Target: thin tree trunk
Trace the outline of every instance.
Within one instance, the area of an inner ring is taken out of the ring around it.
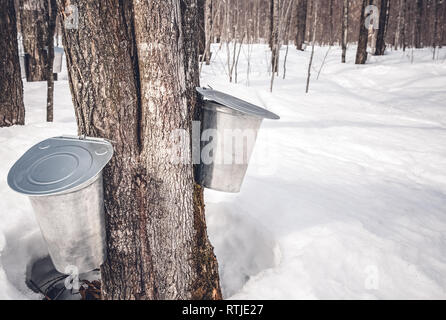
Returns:
[[[407,44],[407,26],[406,28],[407,20],[408,20],[407,17],[408,12],[407,7],[407,2],[406,0],[402,0],[404,3],[403,13],[402,30],[402,44],[403,52],[405,52]]]
[[[423,47],[422,40],[422,30],[423,4],[423,0],[416,0],[416,5],[415,26],[415,48],[421,48]]]
[[[398,14],[396,30],[395,29],[394,48],[396,51],[400,45],[401,39],[402,29],[405,22],[404,21],[404,15],[405,1],[407,0],[399,0]]]
[[[349,4],[349,0],[343,0],[343,9],[342,30],[342,63],[346,63],[346,54],[348,38],[348,24]]]
[[[333,10],[334,0],[329,0],[329,5],[328,3],[329,9],[329,14],[328,12],[329,18],[329,29],[330,27],[329,34],[329,46],[333,46],[334,42],[334,31],[333,14]]]
[[[316,35],[316,29],[318,21],[318,0],[315,0],[313,10],[313,27],[312,34],[313,32],[312,39],[312,48],[308,69],[306,87],[306,93],[310,92],[309,91],[309,89],[311,74],[311,70],[314,54]]]
[[[273,47],[273,43],[274,39],[273,40],[274,34],[274,12],[275,0],[269,0],[269,46],[272,50]]]
[[[24,125],[24,120],[25,112],[23,100],[23,89],[18,52],[16,16],[13,0],[0,0],[0,64],[0,127],[15,125]]]
[[[375,55],[384,55],[386,46],[385,41],[387,25],[390,7],[390,1],[388,0],[381,0],[380,5],[379,26],[377,37]]]
[[[213,7],[212,0],[206,0],[205,7],[205,36],[206,44],[205,57],[206,65],[210,65],[211,51],[211,46],[213,34],[213,13],[212,11]]]
[[[441,16],[442,2],[444,0],[434,0],[434,15],[435,13],[434,22],[433,41],[432,40],[433,54],[433,60],[435,60],[436,54],[436,49],[440,40],[438,23],[439,25],[439,16]],[[444,21],[443,24],[445,23]]]
[[[49,8],[48,13],[49,13],[48,20],[49,23],[48,28],[48,36],[47,47],[48,49],[47,68],[47,121],[52,123],[53,119],[54,99],[54,76],[53,72],[54,54],[54,36],[56,27],[57,7],[56,0],[48,0],[48,4]]]
[[[23,45],[26,56],[25,57],[25,61],[27,81],[47,81],[47,38],[49,25],[48,20],[49,15],[48,0],[19,0],[19,16],[23,40]]]
[[[169,138],[172,130],[183,129],[190,133],[196,102],[194,87],[198,84],[198,45],[196,35],[191,35],[197,24],[197,0],[156,0],[150,2],[107,0],[58,0],[59,7],[64,8],[67,3],[77,6],[82,22],[77,29],[63,29],[70,84],[80,133],[90,136],[99,136],[113,141],[115,155],[104,171],[104,194],[108,255],[101,269],[103,299],[221,299],[216,259],[207,236],[201,187],[195,186],[192,164],[173,164],[165,152],[175,147]],[[186,158],[190,160],[191,155],[186,151]]]
[[[198,10],[198,16],[197,27],[196,31],[198,32],[198,39],[199,55],[203,55],[205,53],[206,47],[206,13],[205,15],[206,7],[206,0],[197,0]]]
[[[279,37],[279,14],[280,16],[279,7],[279,1],[281,0],[274,0],[273,3],[273,15],[272,19],[273,23],[272,37],[271,48],[272,52],[271,56],[271,60],[272,72],[273,74],[278,72],[278,62],[279,46],[278,44],[280,40]]]
[[[356,57],[355,64],[365,64],[367,60],[367,50],[368,34],[368,30],[366,26],[365,25],[365,9],[369,1],[367,0],[363,0],[360,14],[361,14],[359,22],[360,23],[359,30],[360,30]]]
[[[308,0],[298,0],[297,5],[297,24],[296,41],[295,39],[296,44],[296,48],[299,50],[304,50],[303,46],[305,41],[306,28],[307,12],[307,4]]]

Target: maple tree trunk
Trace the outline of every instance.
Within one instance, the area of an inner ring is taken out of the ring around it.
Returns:
[[[376,43],[375,55],[384,55],[386,46],[385,41],[387,25],[388,17],[389,16],[390,2],[389,0],[381,0],[380,5],[379,26]]]
[[[343,0],[343,8],[342,29],[342,36],[341,34],[342,40],[341,38],[342,44],[342,63],[346,63],[346,55],[348,36],[348,22],[349,4],[349,0]]]
[[[359,30],[360,28],[359,37],[356,57],[355,64],[365,64],[367,60],[367,50],[368,34],[368,30],[365,25],[365,9],[368,4],[369,0],[363,0],[362,3]]]
[[[422,29],[423,5],[423,1],[421,0],[416,0],[416,4],[415,25],[415,35],[414,33],[415,39],[415,44],[414,42],[415,48],[422,48],[423,44],[422,43]]]
[[[307,14],[307,1],[309,0],[298,0],[297,9],[297,26],[296,41],[295,39],[297,49],[299,50],[303,50],[303,45],[305,41],[306,26]]]
[[[63,9],[68,2],[78,7],[80,25],[78,29],[62,29],[69,73],[69,79],[80,134],[103,137],[112,140],[115,153],[110,163],[104,170],[104,196],[108,257],[101,269],[102,283],[101,289],[103,299],[221,299],[217,261],[207,236],[202,189],[194,183],[194,167],[190,164],[172,164],[165,152],[174,146],[169,137],[171,131],[177,129],[191,130],[191,122],[196,112],[197,101],[195,88],[198,84],[198,75],[197,0],[154,0],[149,2],[108,0],[58,0],[59,7]]]
[[[49,23],[48,19],[49,15],[49,11],[48,0],[19,0],[19,16],[25,54],[25,64],[27,81],[47,81],[47,39],[49,32]]]
[[[277,73],[278,71],[278,66],[279,44],[279,26],[279,0],[273,0],[273,5],[272,26],[273,24],[271,42],[270,46],[272,51],[271,58],[272,73]]]
[[[197,27],[196,32],[197,30],[198,36],[197,34],[199,41],[198,40],[199,50],[199,54],[201,55],[205,53],[206,45],[206,34],[205,30],[206,28],[205,24],[206,24],[205,16],[206,4],[205,5],[206,0],[197,0],[198,9],[197,12],[198,19],[197,20]]]
[[[206,0],[205,5],[205,45],[206,43],[205,52],[205,57],[206,65],[210,65],[211,51],[211,45],[213,37],[213,9],[212,0]]]
[[[47,46],[48,50],[47,63],[46,70],[47,68],[47,76],[46,74],[47,82],[47,121],[52,123],[53,119],[54,99],[54,83],[55,77],[53,73],[54,53],[54,36],[56,27],[57,7],[56,0],[48,0],[49,9],[48,14],[49,14],[48,19],[49,25],[48,23]]]
[[[0,0],[0,64],[0,127],[15,125],[24,125],[24,120],[25,112],[23,100],[23,87],[20,68],[18,52],[16,17],[13,0]]]

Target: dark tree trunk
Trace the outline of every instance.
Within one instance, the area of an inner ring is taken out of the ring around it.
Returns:
[[[441,19],[442,13],[442,4],[443,0],[434,0],[434,15],[435,13],[434,22],[434,26],[432,42],[433,52],[433,59],[435,59],[436,53],[436,49],[439,44],[441,41],[439,29],[439,20]],[[445,24],[444,20],[442,24]]]
[[[49,9],[48,11],[49,15],[47,19],[48,19],[48,25],[47,46],[48,50],[47,65],[47,119],[48,123],[53,121],[54,97],[54,76],[53,72],[54,52],[54,36],[56,27],[57,7],[56,0],[48,0]]]
[[[280,16],[279,7],[279,0],[273,0],[273,11],[272,22],[273,26],[272,33],[272,41],[270,45],[272,50],[271,61],[272,70],[273,74],[278,72],[278,68],[279,42],[280,41],[279,36],[279,27],[280,29],[279,20],[279,14]]]
[[[385,41],[387,26],[388,19],[390,7],[390,1],[388,0],[381,0],[380,5],[379,26],[377,37],[375,53],[375,55],[384,55],[386,46]]]
[[[78,122],[79,133],[107,138],[113,141],[115,155],[104,171],[104,188],[108,257],[102,268],[103,299],[221,299],[216,257],[207,237],[201,187],[195,187],[192,164],[172,164],[165,152],[173,147],[169,137],[172,130],[183,129],[190,132],[196,98],[193,88],[198,82],[198,48],[196,36],[197,11],[196,0],[160,0],[147,2],[106,0],[100,2],[93,0],[71,0],[70,4],[77,5],[80,17],[79,29],[63,29],[64,41],[67,58],[70,84]],[[69,0],[58,0],[61,9]]]
[[[334,27],[333,16],[333,12],[334,0],[329,0],[329,5],[328,3],[329,9],[329,14],[328,12],[329,18],[329,29],[330,27],[329,34],[329,45],[332,46],[333,46],[334,42]]]
[[[358,45],[355,64],[365,64],[367,60],[367,50],[368,34],[368,30],[365,25],[365,9],[369,2],[368,0],[363,0],[360,15],[361,13],[359,23],[360,23],[359,30],[360,30],[359,35]]]
[[[348,24],[349,4],[349,0],[343,0],[343,7],[342,28],[342,40],[341,38],[342,44],[342,63],[346,63],[346,54],[348,38]]]
[[[407,6],[407,1],[405,0],[401,0],[404,2],[403,13],[402,32],[402,36],[401,34],[402,40],[401,39],[402,44],[403,52],[405,52],[407,45],[407,33],[408,35],[407,28],[408,13]]]
[[[213,7],[212,0],[206,0],[205,7],[205,42],[206,40],[205,57],[206,65],[210,65],[211,51],[211,46],[213,35]]]
[[[273,36],[274,30],[274,0],[270,0],[269,3],[269,45],[272,50],[273,46],[273,41],[274,34]]]
[[[308,0],[298,0],[297,7],[297,15],[296,13],[297,19],[297,29],[295,43],[296,41],[296,48],[299,50],[304,50],[303,45],[305,41],[306,28],[307,12],[307,4]]]
[[[203,189],[200,185],[194,183],[193,198],[193,244],[192,242],[193,252],[192,269],[196,272],[191,289],[191,298],[199,300],[204,299],[222,299],[218,270],[218,265],[214,250],[208,238],[205,215],[205,209]],[[201,100],[197,99],[196,88],[200,85],[197,46],[197,39],[195,31],[197,16],[195,9],[196,0],[181,0],[181,12],[184,41],[184,65],[187,106],[189,119],[201,120]],[[189,133],[192,138],[191,125],[189,122]],[[197,168],[192,168],[194,174]],[[209,14],[212,15],[212,8]]]
[[[23,125],[25,112],[23,100],[23,86],[21,76],[18,52],[16,16],[13,0],[0,0],[0,77],[0,127],[15,125]]]
[[[404,34],[405,14],[405,4],[406,0],[399,0],[398,13],[396,31],[395,29],[394,47],[396,51],[400,45],[402,41],[401,41],[404,37],[403,32]]]
[[[25,59],[25,66],[27,78],[27,81],[47,81],[47,41],[49,22],[48,24],[49,11],[48,0],[19,0],[19,16],[23,41],[23,45],[26,56]]]
[[[198,17],[196,27],[197,25],[196,32],[199,33],[195,36],[198,36],[198,41],[199,55],[201,55],[205,53],[206,45],[206,40],[205,23],[206,25],[205,14],[206,6],[205,4],[206,0],[197,0],[198,9],[197,11],[197,15]]]
[[[415,29],[415,48],[421,48],[423,47],[422,40],[422,30],[423,4],[423,0],[416,0]]]

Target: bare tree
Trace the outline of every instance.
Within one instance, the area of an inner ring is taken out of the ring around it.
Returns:
[[[52,123],[53,119],[54,99],[54,79],[55,77],[53,73],[54,53],[54,37],[56,26],[57,9],[57,5],[56,0],[48,0],[48,18],[47,16],[48,23],[47,46],[48,50],[47,55],[47,64],[46,68],[47,72],[46,79],[47,77],[47,121]]]
[[[348,38],[348,24],[349,4],[350,0],[343,0],[343,8],[342,29],[342,63],[346,63],[346,54]]]
[[[176,146],[170,138],[172,130],[183,129],[190,133],[192,120],[197,111],[197,101],[194,87],[198,85],[198,40],[194,31],[197,25],[197,0],[155,0],[146,2],[109,0],[58,0],[61,14],[68,3],[78,7],[80,25],[78,29],[63,29],[64,45],[66,51],[70,85],[80,134],[103,137],[113,141],[115,155],[104,171],[104,194],[108,256],[101,270],[103,299],[221,299],[217,262],[207,236],[201,187],[195,185],[192,165],[187,162],[183,164],[172,163],[165,151]],[[184,156],[190,160],[191,155],[186,149]]]
[[[362,0],[362,5],[360,14],[359,27],[360,30],[359,35],[358,45],[355,64],[365,64],[367,60],[367,53],[368,33],[368,29],[365,22],[366,21],[365,10],[367,5],[372,3],[372,1],[370,0]]]
[[[309,89],[311,75],[311,71],[314,54],[315,45],[316,37],[316,29],[318,21],[318,4],[319,0],[315,0],[313,6],[313,17],[312,38],[312,48],[308,69],[306,85],[306,93],[308,93]]]
[[[397,50],[400,45],[401,39],[404,38],[403,31],[404,33],[405,18],[405,14],[406,0],[399,0],[399,4],[397,14],[398,14],[397,19],[397,24],[395,32],[394,45],[394,49]]]
[[[424,3],[423,5],[423,0],[416,0],[416,9],[415,20],[415,24],[414,37],[415,35],[414,44],[415,48],[422,48],[422,22]]]
[[[49,7],[48,0],[19,0],[19,16],[24,49],[26,54],[25,59],[26,72],[27,76],[27,81],[47,81],[47,45],[49,21],[48,22],[49,12]]]
[[[211,51],[212,36],[213,30],[213,5],[212,0],[206,0],[205,5],[205,43],[206,41],[205,50],[205,57],[206,65],[210,65]]]
[[[18,52],[16,16],[13,0],[0,0],[0,48],[1,46],[0,55],[0,127],[15,125],[24,125],[24,120],[25,112],[23,100],[23,86],[21,76]]]
[[[305,41],[306,26],[307,14],[307,4],[308,0],[297,0],[297,7],[296,11],[297,19],[297,24],[296,41],[295,39],[297,49],[300,50],[304,50],[303,45]]]
[[[433,41],[432,40],[433,54],[433,58],[435,61],[436,53],[436,49],[439,43],[441,42],[439,28],[439,20],[441,16],[442,12],[441,12],[443,0],[433,0],[434,2],[434,9],[435,15],[434,20]]]
[[[278,68],[279,50],[280,50],[279,45],[279,30],[280,26],[279,25],[280,21],[279,20],[280,14],[279,9],[280,11],[280,0],[273,0],[273,8],[272,25],[273,25],[271,41],[270,45],[271,49],[271,56],[272,78],[273,80],[274,74],[278,72]],[[271,85],[271,89],[272,91],[272,87]]]
[[[386,46],[385,41],[388,20],[390,7],[390,1],[388,0],[381,0],[380,5],[379,23],[379,27],[377,37],[375,55],[384,55]]]

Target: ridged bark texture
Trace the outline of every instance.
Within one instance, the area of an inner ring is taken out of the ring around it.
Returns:
[[[107,236],[108,257],[102,268],[102,294],[104,299],[221,299],[217,262],[207,238],[202,199],[202,190],[195,186],[192,164],[173,164],[167,151],[174,146],[170,136],[171,130],[182,129],[190,131],[196,103],[195,87],[198,83],[198,50],[196,35],[191,45],[192,32],[197,12],[196,0],[133,1],[115,0],[96,1],[72,0],[69,4],[78,6],[79,18],[79,29],[63,29],[70,83],[80,133],[107,138],[113,141],[115,155],[104,171],[104,190]],[[62,15],[68,1],[58,0]]]
[[[13,0],[0,0],[0,77],[0,127],[15,125],[24,125],[24,120],[25,112],[23,100],[23,86],[21,76],[18,52],[16,17]]]
[[[303,45],[305,41],[306,28],[307,12],[307,1],[309,0],[297,0],[297,20],[298,18],[297,25],[297,29],[295,42],[297,50],[304,50]]]
[[[49,15],[49,9],[48,0],[19,0],[19,16],[23,41],[23,45],[26,56],[25,57],[25,65],[27,81],[47,81],[47,52],[45,49],[47,45],[47,39],[49,32],[49,23],[48,19]]]

